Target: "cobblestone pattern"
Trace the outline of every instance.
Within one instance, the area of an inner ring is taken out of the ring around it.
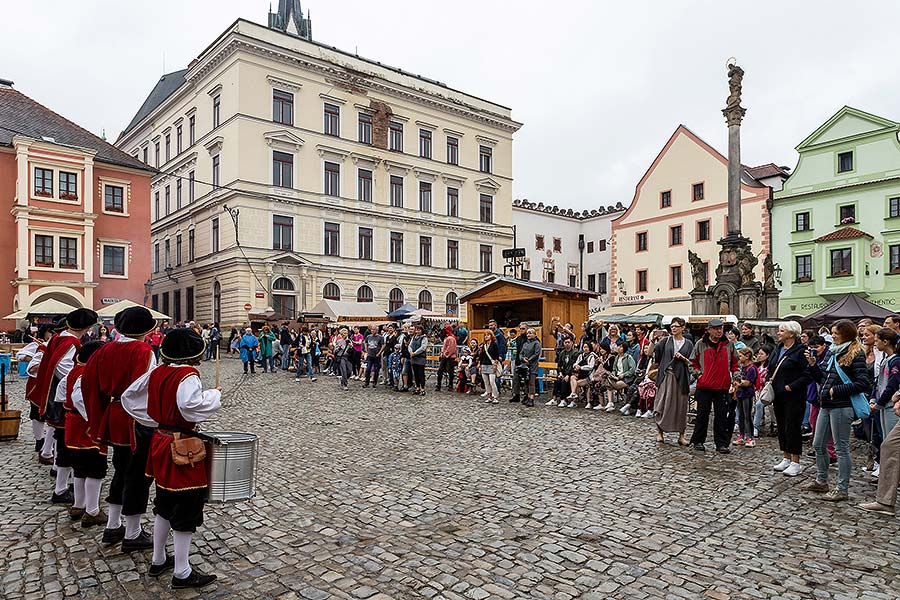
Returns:
[[[472,397],[431,392],[423,399],[355,386],[343,394],[332,377],[298,384],[282,373],[241,377],[237,360],[223,359],[222,381],[227,393],[220,419],[206,430],[245,430],[261,436],[258,497],[250,501],[207,507],[205,524],[195,537],[194,564],[220,576],[218,584],[201,592],[170,590],[168,575],[158,581],[147,576],[149,553],[128,555],[98,545],[100,530],[87,535],[70,525],[64,509],[49,504],[50,478],[31,453],[30,427],[25,421],[18,441],[0,444],[0,574],[3,598],[272,598],[320,600],[327,598],[566,599],[647,598],[823,598],[899,598],[898,521],[858,511],[853,504],[872,495],[874,487],[855,474],[849,503],[831,505],[797,489],[812,473],[790,480],[769,470],[778,456],[775,440],[765,439],[754,449],[736,449],[730,456],[698,455],[671,443],[656,445],[651,422],[591,411],[484,404]],[[9,386],[14,406],[24,408],[21,382]]]

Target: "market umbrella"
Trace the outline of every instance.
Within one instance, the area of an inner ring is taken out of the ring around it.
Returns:
[[[124,309],[136,306],[142,306],[141,304],[127,299],[123,299],[113,304],[105,306],[96,311],[100,317],[113,317]],[[152,309],[148,309],[155,320],[171,320],[171,317],[162,313]]]
[[[5,319],[25,319],[29,315],[48,316],[65,315],[79,307],[74,306],[58,300],[51,298],[37,303],[27,308],[23,308],[2,318]]]
[[[876,305],[854,294],[848,294],[835,302],[801,319],[801,323],[806,327],[817,327],[829,324],[841,319],[848,319],[855,322],[863,318],[870,318],[877,323],[881,323],[888,316],[894,313]]]
[[[388,318],[395,320],[407,318],[414,313],[416,309],[413,305],[407,303],[387,314]]]

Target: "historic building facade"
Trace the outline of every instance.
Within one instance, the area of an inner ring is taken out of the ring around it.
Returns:
[[[807,315],[824,307],[847,293],[856,293],[889,310],[900,310],[900,145],[898,141],[899,123],[845,106],[796,147],[799,157],[797,165],[781,191],[775,194],[772,209],[773,239],[782,241],[773,245],[773,258],[782,268],[782,290],[779,307],[781,316]]]
[[[149,213],[150,170],[144,164],[16,90],[10,80],[0,80],[0,194],[11,209],[0,213],[0,230],[5,232],[7,251],[0,254],[0,269],[9,285],[0,286],[0,311],[5,315],[51,299],[76,307],[98,308],[124,298],[140,303],[145,301],[145,284],[149,278],[149,264],[144,259],[150,250]]]
[[[609,305],[611,272],[611,237],[612,221],[623,214],[625,208],[620,204],[591,210],[576,211],[524,200],[513,200],[513,223],[516,227],[517,246],[526,250],[526,255],[516,275],[522,279],[538,282],[561,284],[598,293],[598,297],[590,299],[590,313],[598,313]]]
[[[179,319],[213,320],[232,325],[246,319],[245,305],[258,312],[270,307],[289,316],[310,308],[323,298],[379,303],[386,311],[407,302],[443,313],[457,313],[459,296],[492,273],[502,273],[501,250],[512,246],[512,134],[522,125],[512,120],[509,109],[423,78],[311,41],[309,22],[290,10],[292,2],[282,2],[266,27],[243,20],[236,21],[184,70],[164,75],[118,140],[117,146],[162,171],[152,181],[152,298],[155,306]]]
[[[612,302],[614,311],[640,314],[652,312],[671,315],[691,315],[690,293],[694,286],[687,250],[697,253],[706,268],[706,283],[715,272],[720,246],[716,243],[727,233],[727,158],[684,126],[680,124],[638,183],[631,205],[612,225]],[[768,203],[773,185],[777,186],[786,175],[783,169],[772,164],[742,171],[741,183],[743,235],[751,239],[753,252],[758,256],[757,280],[761,280],[763,258],[770,248]]]

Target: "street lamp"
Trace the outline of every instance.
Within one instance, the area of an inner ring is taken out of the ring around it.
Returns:
[[[172,276],[172,274],[174,270],[172,266],[171,265],[167,265],[164,270],[168,278],[175,282],[175,283],[179,283],[177,278]]]
[[[620,294],[624,296],[626,292],[624,280],[620,278],[617,283],[617,288]]]
[[[783,270],[781,266],[776,262],[773,266],[773,274],[776,281],[779,287],[783,286],[782,285],[782,276]]]

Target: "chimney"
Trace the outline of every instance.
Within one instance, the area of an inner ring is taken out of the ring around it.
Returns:
[[[6,79],[0,78],[0,87],[13,87],[14,83],[12,80],[8,80]]]

